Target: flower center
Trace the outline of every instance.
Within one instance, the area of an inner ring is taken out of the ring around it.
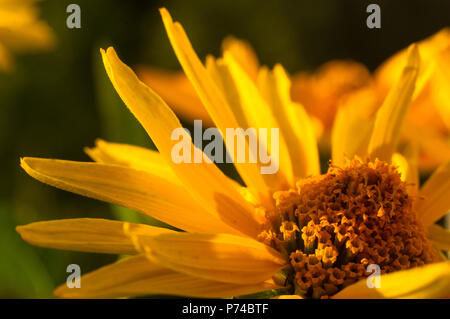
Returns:
[[[287,283],[291,284],[294,293],[307,298],[325,298],[372,273],[367,267],[371,263],[379,266],[382,274],[426,264],[434,261],[435,254],[427,240],[423,229],[417,220],[412,208],[412,200],[407,191],[406,187],[395,167],[384,162],[362,162],[355,159],[342,168],[331,165],[327,173],[298,182],[297,189],[273,193],[276,204],[274,209],[266,212],[267,221],[263,230],[259,235],[259,240],[273,247],[284,254],[289,258],[290,268],[287,274]]]

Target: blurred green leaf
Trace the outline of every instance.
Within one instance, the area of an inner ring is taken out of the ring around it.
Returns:
[[[13,217],[11,206],[3,202],[0,205],[0,234],[2,234],[2,240],[0,240],[0,249],[2,256],[0,259],[0,297],[39,298],[47,298],[51,297],[54,284],[48,272],[34,249],[23,241],[15,230],[15,224],[12,218]]]

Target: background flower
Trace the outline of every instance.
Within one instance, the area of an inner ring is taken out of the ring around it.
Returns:
[[[0,0],[0,68],[4,70],[10,70],[13,66],[13,53],[40,51],[51,49],[54,45],[55,39],[52,31],[46,22],[39,19],[39,9],[34,4],[37,0]]]

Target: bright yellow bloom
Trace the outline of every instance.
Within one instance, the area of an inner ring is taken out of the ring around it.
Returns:
[[[13,61],[12,52],[29,52],[47,50],[53,46],[55,39],[52,31],[46,23],[38,19],[39,12],[37,8],[34,4],[37,0],[0,0],[0,69],[9,70],[13,67]]]
[[[185,72],[214,123],[223,133],[226,128],[279,128],[279,171],[272,175],[260,175],[260,163],[234,163],[246,186],[242,186],[227,177],[212,163],[173,163],[170,152],[177,141],[171,140],[171,131],[182,126],[176,116],[159,96],[136,77],[133,71],[120,60],[112,48],[101,52],[107,73],[117,92],[153,140],[159,152],[128,145],[98,141],[96,147],[86,150],[96,163],[87,163],[23,157],[21,165],[32,177],[56,187],[86,196],[125,206],[154,217],[184,231],[180,232],[141,224],[98,219],[67,219],[34,223],[16,228],[25,241],[40,246],[68,250],[134,255],[82,276],[80,289],[70,289],[64,284],[54,292],[59,297],[118,297],[157,294],[165,294],[204,297],[227,297],[274,289],[284,298],[313,297],[359,298],[364,297],[382,298],[437,298],[450,293],[450,264],[439,251],[450,249],[450,233],[434,224],[450,208],[450,163],[440,166],[419,191],[417,180],[417,166],[413,158],[396,152],[401,126],[413,95],[416,81],[420,81],[418,49],[413,45],[409,50],[402,74],[373,119],[374,124],[367,136],[343,127],[337,127],[336,156],[327,174],[320,175],[318,152],[313,127],[303,107],[291,101],[289,79],[280,64],[272,70],[265,67],[258,69],[254,81],[229,51],[225,50],[222,58],[208,57],[205,67],[197,57],[181,25],[173,21],[167,10],[161,9],[164,24],[174,50]],[[366,282],[366,264],[377,263],[381,268],[381,289],[368,289]],[[344,161],[343,154],[354,156],[356,149],[363,160]],[[348,116],[348,127],[356,127],[357,117]]]

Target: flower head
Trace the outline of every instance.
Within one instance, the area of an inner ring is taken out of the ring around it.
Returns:
[[[181,126],[176,116],[161,98],[141,81],[118,57],[114,49],[101,50],[106,71],[120,97],[146,130],[159,152],[133,146],[100,141],[86,152],[97,162],[88,163],[32,158],[23,158],[20,165],[34,178],[62,189],[128,207],[152,216],[183,231],[177,231],[140,224],[98,219],[72,219],[40,222],[18,227],[20,235],[31,244],[60,249],[134,255],[83,276],[81,289],[69,289],[63,284],[54,293],[62,297],[116,297],[158,294],[170,294],[203,297],[226,297],[265,291],[297,297],[438,297],[450,292],[450,265],[435,248],[448,249],[449,233],[432,224],[448,211],[450,163],[443,165],[420,190],[414,180],[417,168],[404,156],[396,151],[400,129],[417,81],[420,60],[416,46],[410,48],[402,74],[373,120],[371,131],[355,139],[347,127],[340,127],[339,154],[326,174],[321,175],[314,129],[303,107],[291,101],[289,79],[280,64],[272,70],[265,67],[258,69],[254,78],[226,48],[222,58],[208,57],[205,66],[197,57],[181,25],[173,21],[167,10],[161,9],[164,24],[174,50],[187,76],[215,125],[224,133],[226,128],[249,127],[279,128],[279,171],[270,175],[260,174],[261,162],[234,163],[246,187],[226,177],[213,163],[174,163],[171,158],[172,146],[171,132]],[[377,262],[382,270],[382,287],[374,292],[366,286],[367,264]],[[359,149],[362,160],[340,161],[348,151]],[[188,149],[194,153],[200,151],[191,143]]]
[[[412,199],[395,166],[382,162],[363,162],[354,159],[344,167],[331,166],[327,174],[305,179],[297,183],[297,189],[275,193],[276,209],[267,212],[267,220],[264,231],[258,236],[260,240],[280,251],[289,259],[292,269],[289,274],[298,295],[313,297],[321,297],[328,296],[357,281],[368,276],[367,265],[378,264],[383,274],[402,270],[430,263],[439,259],[426,237],[425,232],[412,208]]]

